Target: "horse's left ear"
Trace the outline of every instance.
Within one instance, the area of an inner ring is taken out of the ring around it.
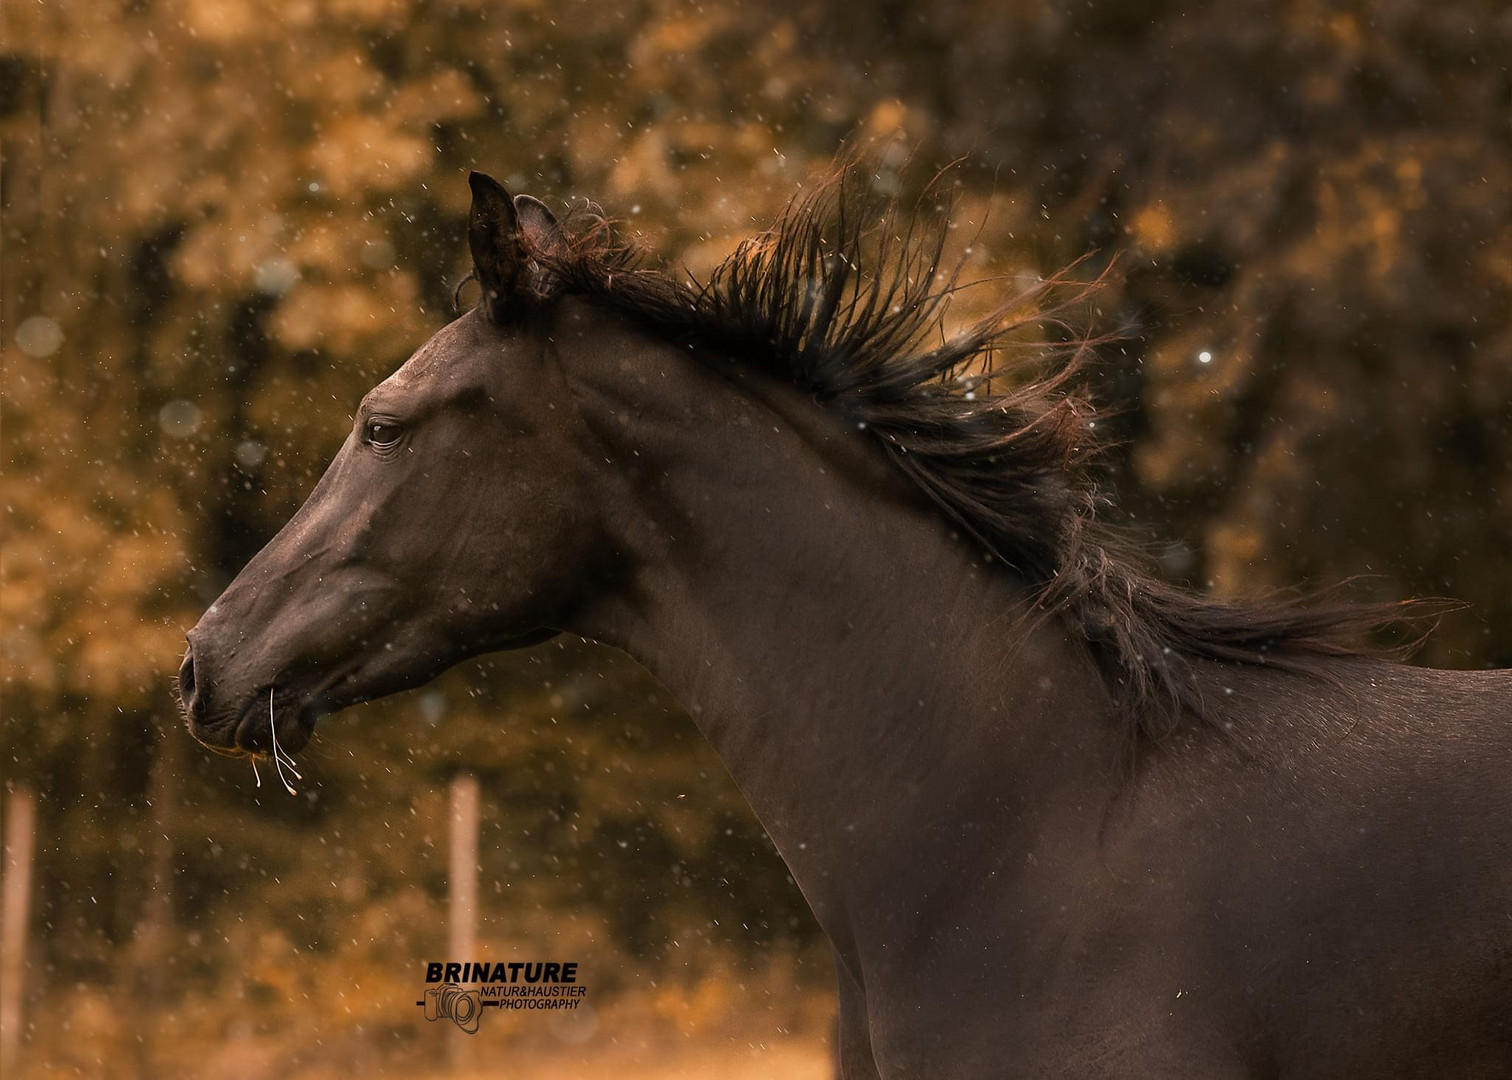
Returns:
[[[540,200],[525,194],[514,196],[513,204],[518,224],[518,235],[528,256],[560,257],[566,253],[566,244],[555,217]]]
[[[543,204],[526,194],[512,198],[502,185],[485,174],[474,171],[468,176],[472,195],[468,235],[475,273],[480,283],[490,317],[497,318],[514,302],[543,299],[550,295],[553,282],[542,262],[565,252],[565,244],[555,218]]]

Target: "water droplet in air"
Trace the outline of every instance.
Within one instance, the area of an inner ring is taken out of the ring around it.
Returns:
[[[181,438],[191,436],[198,428],[202,418],[202,411],[194,403],[183,399],[179,399],[166,404],[159,410],[158,419],[161,430],[167,435]]]
[[[44,315],[34,315],[21,322],[17,328],[15,335],[15,343],[25,355],[35,358],[44,358],[55,353],[62,344],[64,335],[60,326],[54,319]]]
[[[297,266],[285,256],[273,256],[260,264],[255,271],[255,285],[260,292],[270,296],[281,296],[288,292],[298,282],[300,275]]]
[[[234,458],[237,465],[248,471],[256,469],[265,461],[268,451],[267,446],[256,440],[248,439],[239,443],[234,450]]]

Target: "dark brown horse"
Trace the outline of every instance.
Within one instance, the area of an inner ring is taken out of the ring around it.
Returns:
[[[191,732],[214,748],[258,754],[302,747],[317,715],[422,683],[466,657],[570,632],[623,648],[683,701],[757,811],[833,944],[840,980],[842,1063],[847,1078],[1507,1076],[1512,1063],[1512,678],[1404,667],[1347,647],[1382,611],[1218,602],[1159,583],[1097,514],[1101,501],[1085,467],[1091,415],[1070,382],[1083,348],[1029,343],[1018,331],[1055,299],[1055,281],[942,344],[934,330],[951,277],[938,271],[939,246],[890,213],[878,224],[847,197],[845,172],[695,287],[638,267],[593,218],[565,219],[475,173],[469,240],[484,299],[365,397],[345,445],[302,508],[191,630],[180,683]],[[996,348],[993,386],[974,375]]]

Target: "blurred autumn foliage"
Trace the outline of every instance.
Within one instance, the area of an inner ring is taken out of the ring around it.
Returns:
[[[1446,624],[1427,658],[1461,666],[1512,663],[1512,10],[1501,0],[1244,0],[1194,5],[1152,0],[704,4],[662,0],[593,5],[576,0],[18,0],[5,6],[0,85],[3,174],[3,767],[6,780],[38,791],[41,816],[27,974],[25,1076],[313,1076],[439,1071],[443,1035],[415,1015],[420,964],[445,948],[445,778],[464,767],[484,781],[482,948],[491,956],[580,957],[598,1013],[572,1027],[519,1019],[479,1034],[494,1051],[568,1062],[651,1061],[682,1039],[732,1047],[751,1076],[820,1069],[829,962],[800,898],[732,784],[677,706],[627,660],[569,642],[469,665],[423,691],[326,721],[297,799],[188,743],[169,694],[185,627],[296,506],[341,441],[359,397],[447,319],[465,258],[466,169],[478,166],[555,204],[591,197],[647,245],[698,273],[757,227],[848,138],[908,147],[923,172],[960,155],[958,202],[980,276],[1048,271],[1084,253],[1119,267],[1098,314],[1123,340],[1096,374],[1120,439],[1111,478],[1173,577],[1228,594],[1369,572],[1365,593],[1451,595],[1475,605]],[[801,1036],[816,1048],[801,1064],[768,1056]]]

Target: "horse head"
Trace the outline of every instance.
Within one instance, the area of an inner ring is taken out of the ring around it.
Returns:
[[[589,444],[554,361],[547,329],[553,290],[542,260],[563,243],[557,222],[541,203],[525,195],[512,198],[496,181],[475,172],[468,238],[483,301],[434,335],[400,369],[365,395],[344,444],[301,509],[245,567],[187,635],[189,646],[179,674],[180,696],[191,734],[212,749],[239,754],[303,747],[319,715],[418,685],[471,655],[546,640],[597,575],[609,572],[588,481]]]

